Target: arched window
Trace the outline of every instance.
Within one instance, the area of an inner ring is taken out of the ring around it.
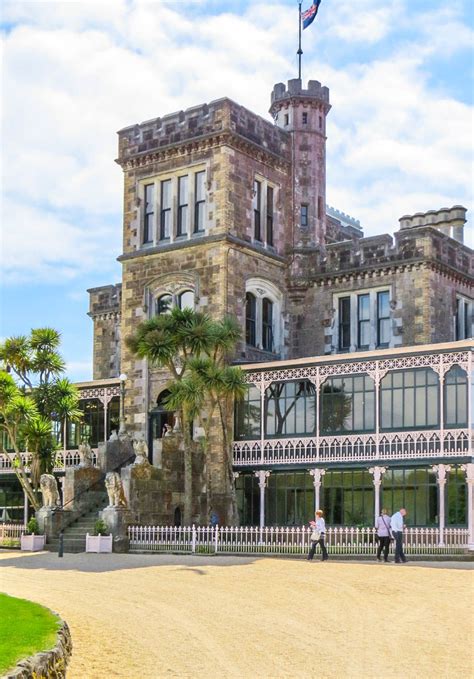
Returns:
[[[194,292],[190,290],[187,290],[180,293],[178,297],[178,306],[181,310],[188,309],[194,310]]]
[[[273,332],[273,302],[267,298],[263,298],[262,303],[262,348],[267,351],[274,351]]]
[[[252,293],[248,292],[246,294],[246,343],[252,346],[256,346],[256,298]]]
[[[169,294],[162,294],[156,301],[156,315],[166,314],[170,312],[172,307],[172,296]]]
[[[429,368],[390,372],[381,380],[381,428],[387,430],[439,427],[439,379],[437,374]]]
[[[150,437],[151,442],[155,439],[161,439],[169,431],[173,429],[175,419],[174,417],[174,413],[167,409],[165,402],[170,393],[168,390],[164,390],[159,396],[156,402],[156,406],[150,413],[149,428],[150,426]]]
[[[444,415],[445,427],[463,427],[467,426],[467,402],[468,390],[467,375],[465,371],[458,366],[454,366],[445,374],[444,399]]]
[[[245,312],[246,326],[246,343],[268,352],[278,353],[280,349],[282,333],[282,293],[273,283],[259,278],[254,278],[246,281],[246,308]]]

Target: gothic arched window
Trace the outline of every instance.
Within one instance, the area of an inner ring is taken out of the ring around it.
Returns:
[[[256,300],[255,295],[247,291],[246,296],[246,343],[252,346],[256,346]]]
[[[190,290],[187,290],[180,293],[178,297],[178,306],[181,310],[188,309],[194,310],[194,292]]]
[[[162,294],[156,301],[156,315],[166,314],[170,312],[172,307],[172,296],[169,294]]]

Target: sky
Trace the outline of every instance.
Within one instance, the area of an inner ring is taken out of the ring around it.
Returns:
[[[0,337],[27,334],[32,327],[52,326],[61,331],[69,378],[78,381],[92,378],[92,322],[88,315],[88,288],[119,282],[122,224],[122,172],[117,163],[117,129],[226,96],[267,118],[273,84],[297,77],[298,1],[174,0],[16,1],[2,0],[0,7],[0,37],[2,42],[1,115],[1,261]],[[327,203],[359,219],[367,236],[395,231],[402,215],[461,204],[469,209],[468,244],[473,245],[472,225],[473,53],[474,2],[463,0],[323,0],[316,20],[303,33],[303,80],[314,79],[329,87],[332,106],[327,125]]]

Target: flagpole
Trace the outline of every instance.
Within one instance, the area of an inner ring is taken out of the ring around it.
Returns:
[[[302,4],[301,0],[298,4],[299,8],[299,44],[297,53],[298,57],[298,77],[300,81],[301,79],[301,59],[303,52],[301,46],[301,10]]]

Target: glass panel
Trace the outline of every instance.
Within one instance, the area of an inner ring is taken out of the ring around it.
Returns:
[[[269,351],[273,351],[273,302],[267,298],[262,299],[262,349]]]
[[[168,294],[160,296],[156,302],[156,313],[157,315],[169,313],[172,307],[172,296]]]
[[[204,231],[205,223],[205,172],[202,171],[195,174],[195,215],[194,232]]]
[[[313,435],[315,431],[315,419],[316,397],[314,385],[306,381],[297,381],[299,382],[274,383],[266,390],[266,436],[276,436]]]
[[[301,217],[300,222],[302,227],[307,227],[308,225],[308,205],[301,205]]]
[[[260,241],[261,239],[261,182],[254,180],[254,195],[253,199],[254,211],[254,236],[255,240]]]
[[[183,176],[178,178],[178,216],[177,235],[180,236],[187,234],[188,210],[188,176]]]
[[[261,408],[260,391],[253,384],[248,390],[244,399],[236,403],[235,412],[235,435],[236,439],[255,439],[260,437],[260,420]]]
[[[350,348],[350,297],[339,298],[339,347],[341,350]]]
[[[267,203],[266,207],[267,211],[267,228],[266,239],[268,245],[273,245],[273,200],[274,192],[272,187],[267,187]]]
[[[194,310],[194,293],[188,290],[183,292],[179,295],[178,302],[179,307],[181,310],[188,309]]]
[[[171,180],[161,181],[161,209],[167,209],[171,207]]]

